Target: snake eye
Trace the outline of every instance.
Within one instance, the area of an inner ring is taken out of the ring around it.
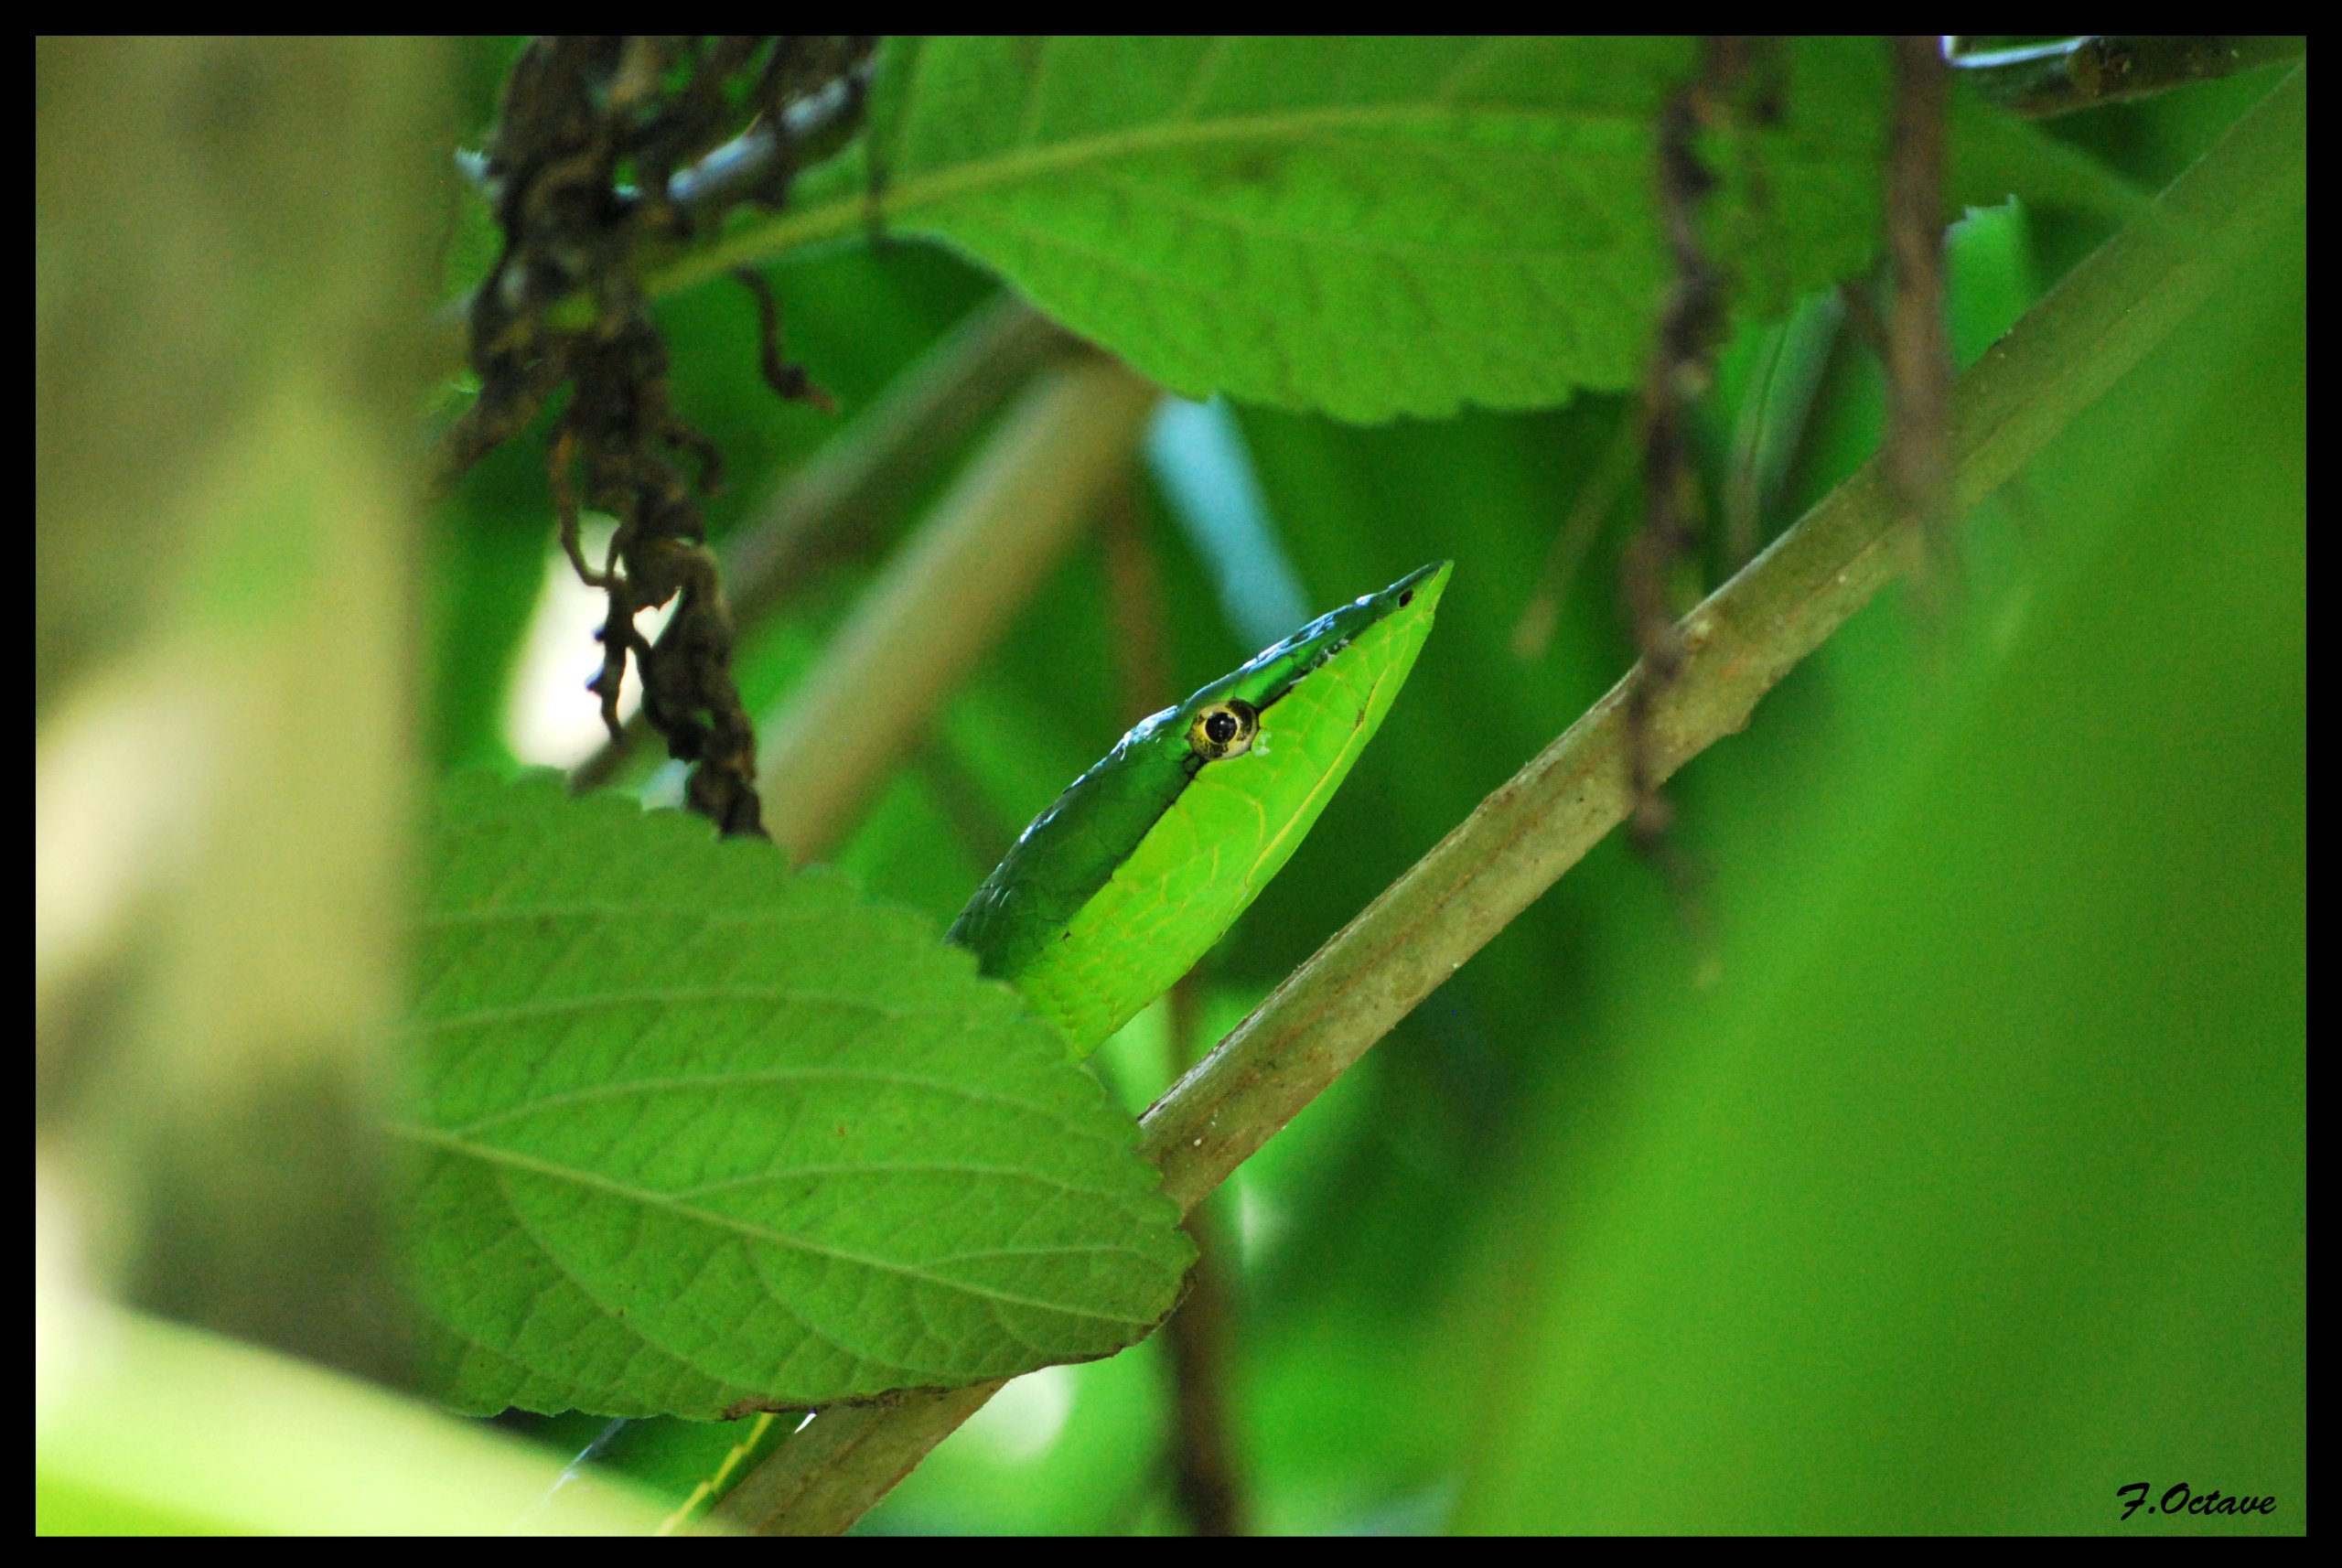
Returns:
[[[1241,755],[1250,748],[1258,728],[1258,709],[1239,699],[1210,704],[1199,712],[1190,725],[1188,738],[1192,750],[1208,762]]]

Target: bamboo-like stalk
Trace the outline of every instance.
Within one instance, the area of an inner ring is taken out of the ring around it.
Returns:
[[[911,748],[953,684],[1036,591],[1094,510],[1104,489],[1130,462],[1159,392],[1117,362],[1095,359],[1045,372],[1021,395],[984,449],[867,594],[817,671],[786,704],[764,748],[758,785],[771,837],[800,864],[825,854],[844,834],[887,771]]]

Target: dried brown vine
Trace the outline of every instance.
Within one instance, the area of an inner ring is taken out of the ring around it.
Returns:
[[[1625,556],[1624,595],[1640,661],[1627,703],[1628,751],[1635,800],[1629,829],[1635,843],[1689,885],[1685,868],[1664,854],[1672,814],[1659,789],[1655,758],[1661,748],[1651,718],[1681,667],[1684,655],[1673,591],[1677,569],[1696,546],[1704,509],[1693,453],[1689,412],[1713,383],[1714,353],[1724,335],[1728,276],[1707,252],[1700,223],[1702,205],[1718,181],[1698,155],[1701,130],[1773,122],[1780,116],[1778,42],[1734,38],[1703,38],[1699,74],[1670,97],[1660,119],[1657,177],[1659,203],[1675,275],[1661,317],[1642,410],[1646,521]]]
[[[873,38],[822,36],[674,38],[594,36],[532,40],[511,68],[486,153],[473,165],[503,233],[502,252],[468,305],[469,357],[479,395],[447,435],[442,469],[449,478],[527,427],[561,388],[572,392],[548,438],[548,480],[563,544],[581,579],[607,595],[601,671],[590,684],[612,735],[628,660],[642,682],[645,717],[676,758],[693,764],[685,799],[728,833],[763,834],[754,778],[755,734],[730,672],[734,634],[698,499],[721,483],[721,454],[675,413],[668,390],[669,357],[639,280],[648,261],[705,232],[735,205],[784,206],[795,169],[833,149],[858,125]],[[779,394],[827,408],[829,400],[779,351],[778,313],[761,278],[746,275],[759,308],[759,363]],[[604,561],[588,564],[578,539],[580,506],[607,512],[618,525]],[[654,643],[635,631],[636,614],[679,600],[677,611]]]

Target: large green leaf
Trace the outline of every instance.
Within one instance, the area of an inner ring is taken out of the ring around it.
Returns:
[[[915,916],[865,901],[835,877],[794,875],[767,844],[715,842],[697,822],[616,800],[568,801],[550,780],[510,788],[469,779],[446,789],[430,841],[415,1013],[423,1105],[405,1134],[419,1154],[414,1256],[431,1326],[428,1366],[433,1389],[458,1407],[714,1417],[749,1408],[813,1406],[914,1386],[951,1386],[1111,1352],[1142,1336],[1172,1305],[1192,1251],[1152,1170],[1130,1151],[1135,1133],[1047,1029]]]
[[[1690,39],[949,38],[891,41],[874,91],[866,170],[875,171],[875,207],[865,207],[858,159],[800,187],[799,209],[769,222],[772,246],[845,231],[874,214],[890,229],[932,234],[981,257],[1052,314],[1172,389],[1320,410],[1355,420],[1558,403],[1578,387],[1625,388],[1642,375],[1652,324],[1674,272],[1660,234],[1654,126],[1670,94],[1699,69]],[[1710,163],[1724,184],[1709,214],[1724,254],[1754,258],[1735,283],[1758,309],[1863,267],[1875,249],[1885,56],[1875,40],[1817,40],[1786,48],[1778,93],[1751,93],[1733,130],[1709,140]],[[754,231],[736,237],[727,257],[758,251]],[[1759,97],[1782,112],[1763,125]]]

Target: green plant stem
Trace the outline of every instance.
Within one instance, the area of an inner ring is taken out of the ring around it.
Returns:
[[[821,856],[847,831],[880,780],[909,751],[956,681],[1032,596],[1134,451],[1159,392],[1115,361],[1094,359],[1042,373],[1018,398],[985,447],[869,591],[822,664],[769,727],[758,779],[770,836],[800,863]]]
[[[1631,807],[1623,716],[1633,671],[1287,980],[1143,1119],[1144,1151],[1162,1167],[1166,1192],[1188,1210],[1617,825]],[[2073,271],[1957,384],[1951,408],[1954,511],[1964,513],[2006,481],[2197,308],[2284,214],[2305,202],[2305,67],[2294,70],[2162,195],[2150,215],[2123,230]],[[1659,763],[1669,775],[1714,741],[1744,728],[1757,700],[1896,575],[1902,558],[1880,461],[1874,458],[1684,620],[1685,665],[1652,716]],[[735,1490],[717,1513],[727,1523],[770,1532],[835,1533],[851,1525],[1001,1385],[995,1383],[823,1413]]]

